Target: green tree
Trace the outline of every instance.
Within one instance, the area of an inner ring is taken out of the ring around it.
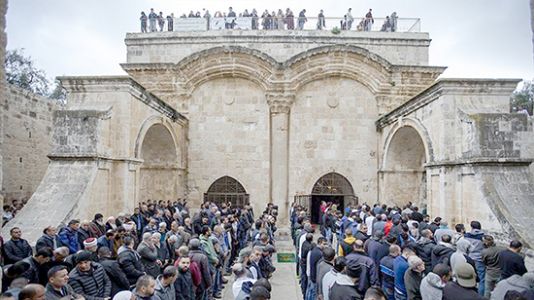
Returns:
[[[517,90],[513,93],[511,97],[511,101],[512,111],[520,111],[525,108],[529,113],[529,115],[533,115],[534,103],[534,81],[524,80],[520,85]]]
[[[33,93],[54,99],[64,102],[66,98],[66,93],[59,81],[56,80],[52,85],[51,81],[47,77],[44,71],[36,67],[34,62],[31,58],[24,55],[24,49],[7,50],[5,59],[6,81],[11,84],[30,91]]]

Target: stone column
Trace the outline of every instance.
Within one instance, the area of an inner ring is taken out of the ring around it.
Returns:
[[[288,187],[289,142],[289,116],[290,108],[294,100],[294,95],[282,93],[271,93],[267,95],[267,100],[270,107],[270,198],[270,202],[278,206],[278,221],[279,225],[288,225],[288,212],[289,208]]]

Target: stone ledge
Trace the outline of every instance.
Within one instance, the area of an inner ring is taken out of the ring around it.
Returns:
[[[443,167],[441,166],[449,167],[465,165],[504,165],[502,164],[511,165],[530,165],[534,160],[530,158],[505,158],[483,157],[473,158],[459,160],[437,161],[428,163],[423,166],[426,168]]]

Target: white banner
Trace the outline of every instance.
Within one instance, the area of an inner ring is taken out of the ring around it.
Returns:
[[[203,31],[207,30],[207,20],[204,18],[175,18],[174,21],[174,31]]]
[[[251,29],[252,27],[252,18],[250,17],[227,17],[225,18],[211,18],[210,21],[210,30],[232,29]],[[232,26],[233,23],[233,28]]]

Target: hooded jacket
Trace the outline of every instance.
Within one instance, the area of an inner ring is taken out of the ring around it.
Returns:
[[[484,236],[484,232],[478,229],[475,229],[470,232],[465,234],[464,237],[466,240],[470,242],[472,246],[469,252],[469,257],[474,260],[477,261],[482,261],[482,251],[484,247],[483,245],[482,238]]]
[[[155,295],[161,300],[174,300],[176,299],[174,285],[172,284],[168,285],[167,287],[163,286],[162,282],[163,278],[160,274],[156,280]]]
[[[443,283],[441,279],[436,273],[430,272],[422,279],[420,287],[420,291],[422,300],[427,300],[442,299],[443,291],[444,286],[445,288],[445,283]]]
[[[352,251],[352,246],[353,244],[356,240],[357,239],[352,236],[347,236],[343,241],[339,243],[339,248],[338,250],[339,256],[345,256],[351,253]]]
[[[455,251],[455,249],[453,245],[448,243],[441,242],[433,248],[431,256],[432,268],[436,265],[440,263],[448,265],[450,265],[450,260],[451,256]]]
[[[491,295],[491,300],[499,300],[504,299],[505,294],[509,291],[513,290],[514,291],[522,292],[533,288],[532,283],[530,283],[523,277],[519,275],[513,275],[508,278],[499,282],[496,286]]]
[[[336,281],[330,290],[329,295],[329,300],[358,300],[362,299],[361,295],[358,292],[357,288],[358,284],[355,284],[350,277],[344,274],[340,274],[336,279]]]

